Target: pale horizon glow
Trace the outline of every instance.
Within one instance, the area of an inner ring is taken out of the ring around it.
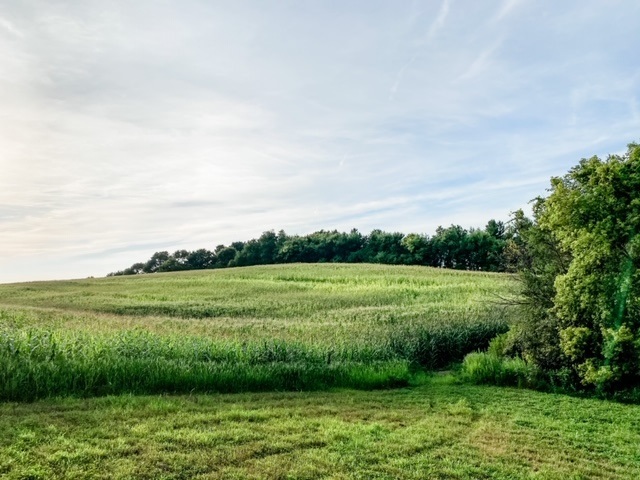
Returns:
[[[319,230],[382,230],[433,234],[437,226],[483,227],[489,219],[508,220],[509,214],[545,192],[551,176],[562,175],[583,157],[623,152],[627,143],[640,140],[640,66],[635,60],[640,44],[637,28],[640,4],[632,0],[565,2],[523,0],[376,2],[141,1],[131,2],[8,0],[0,7],[0,282],[102,276],[148,258],[157,250],[212,248],[219,244],[258,237],[263,231],[284,229],[288,234],[306,234]]]

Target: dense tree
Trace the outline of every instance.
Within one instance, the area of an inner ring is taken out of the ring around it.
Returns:
[[[506,229],[505,224],[501,221],[496,221],[495,219],[491,219],[487,224],[485,228],[485,232],[497,240],[505,240],[506,236]]]
[[[624,156],[613,155],[604,161],[597,157],[584,159],[563,177],[552,178],[550,194],[534,202],[534,221],[527,221],[520,213],[515,220],[519,225],[505,252],[522,272],[527,319],[521,329],[520,338],[523,354],[541,368],[558,376],[575,387],[591,387],[606,392],[628,389],[640,385],[640,236],[640,147],[632,143]]]
[[[220,249],[216,249],[216,256],[215,267],[220,268],[228,267],[235,258],[238,252],[235,248],[231,247],[224,247]]]
[[[459,225],[453,225],[447,228],[438,227],[435,235],[431,238],[433,256],[431,260],[431,264],[436,267],[465,269],[468,267],[467,256],[467,231]]]
[[[187,259],[187,263],[190,269],[204,269],[213,268],[215,264],[216,260],[216,255],[212,252],[203,248],[189,253]]]
[[[410,257],[410,253],[402,241],[405,235],[398,232],[390,233],[377,229],[372,231],[365,241],[361,252],[362,261],[371,263],[400,264],[407,263]]]
[[[278,250],[278,236],[272,231],[266,231],[257,239],[253,239],[246,242],[241,250],[239,250],[234,260],[234,266],[240,266],[271,264],[276,263]]]
[[[328,262],[403,264],[428,265],[461,269],[502,270],[506,263],[502,256],[506,235],[503,223],[491,220],[485,230],[466,230],[459,226],[453,226],[446,229],[440,228],[432,239],[425,235],[394,233],[374,230],[367,236],[354,229],[349,232],[328,231],[322,230],[303,236],[290,236],[281,230],[277,234],[272,231],[265,232],[258,238],[243,242],[234,242],[229,246],[217,245],[213,252],[206,249],[200,249],[195,251],[179,250],[170,255],[165,251],[156,253],[144,264],[138,263],[122,271],[115,272],[109,275],[123,275],[184,270],[299,262],[311,263]]]
[[[153,273],[158,271],[161,265],[169,259],[169,253],[166,251],[160,251],[162,252],[157,252],[153,254],[151,258],[146,262],[143,269],[144,273]]]
[[[534,220],[528,219],[522,210],[515,211],[509,225],[510,235],[504,249],[504,259],[508,271],[518,272],[522,289],[521,314],[522,320],[512,333],[513,352],[522,354],[528,360],[545,372],[567,372],[565,359],[560,347],[558,333],[558,320],[552,313],[555,295],[555,279],[566,272],[570,261],[570,255],[566,252],[562,251],[557,241],[548,231],[541,228],[538,223],[541,202],[539,198],[534,205]],[[563,383],[573,383],[573,378],[566,378]]]
[[[429,260],[433,257],[432,252],[433,251],[432,244],[428,236],[412,233],[407,235],[402,239],[401,243],[408,253],[406,255],[408,262],[406,263],[415,264],[429,264]]]

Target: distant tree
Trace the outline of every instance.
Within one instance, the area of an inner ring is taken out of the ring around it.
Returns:
[[[403,243],[404,234],[396,232],[390,233],[375,229],[366,237],[362,251],[362,261],[373,263],[398,264],[406,263],[406,259],[410,257],[409,252]]]
[[[353,229],[348,233],[341,234],[337,240],[336,255],[333,261],[340,262],[361,262],[362,260],[359,254],[364,246],[365,242],[365,236],[360,233],[357,229]]]
[[[173,256],[170,256],[167,260],[160,265],[157,270],[159,272],[168,272],[186,270],[187,266]]]
[[[153,254],[151,258],[146,262],[143,268],[144,273],[152,273],[157,272],[162,264],[169,259],[170,255],[167,251],[161,251]]]
[[[216,255],[212,252],[206,249],[202,248],[189,253],[187,257],[187,264],[190,269],[206,269],[213,268],[216,263]]]
[[[297,262],[313,263],[322,262],[342,262],[353,263],[364,262],[390,264],[417,264],[466,269],[501,270],[505,264],[502,255],[508,234],[503,223],[491,220],[485,232],[472,230],[468,232],[459,226],[439,227],[434,237],[412,234],[407,235],[397,232],[390,233],[378,229],[365,236],[356,229],[346,232],[320,230],[307,235],[288,235],[281,229],[277,234],[267,230],[259,238],[241,242],[234,242],[228,247],[222,244],[216,246],[213,252],[203,249],[193,251],[179,250],[170,255],[166,252],[157,252],[140,269],[139,265],[113,274],[151,273],[157,271],[168,271]]]
[[[468,269],[468,258],[467,231],[459,225],[452,225],[446,228],[438,227],[435,234],[431,239],[433,255],[432,260],[432,265],[440,267],[458,269]]]
[[[237,250],[232,247],[225,247],[221,249],[216,248],[217,256],[216,254],[215,267],[220,268],[228,267],[234,260],[237,254]]]
[[[495,239],[500,240],[505,240],[506,236],[506,229],[505,224],[501,221],[497,221],[494,219],[490,219],[485,228],[485,232]]]
[[[465,243],[464,250],[467,257],[465,261],[467,269],[474,270],[496,271],[499,267],[493,263],[493,255],[497,248],[499,240],[485,231],[477,229],[471,229],[464,239]]]
[[[144,273],[144,268],[145,264],[143,263],[135,263],[130,267],[125,269],[124,271],[120,272],[123,275],[134,275]]]
[[[402,238],[402,244],[408,253],[408,262],[406,263],[425,265],[431,264],[432,250],[432,246],[428,236],[411,233]]]
[[[246,243],[247,242],[241,241],[235,241],[230,244],[230,247],[234,249],[239,252],[243,249]]]
[[[309,242],[307,237],[293,236],[286,239],[279,249],[278,254],[278,263],[289,263],[312,262],[308,253],[309,249],[308,246]]]

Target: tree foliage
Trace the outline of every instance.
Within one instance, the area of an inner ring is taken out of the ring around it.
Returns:
[[[534,221],[527,220],[522,214],[516,214],[517,231],[505,250],[505,257],[522,272],[526,317],[519,338],[524,355],[542,368],[578,388],[594,388],[603,392],[619,391],[640,386],[640,235],[640,146],[631,143],[625,155],[613,155],[605,160],[595,157],[584,159],[564,176],[552,178],[549,196],[534,201]]]
[[[377,229],[366,236],[355,229],[349,232],[327,231],[323,230],[307,235],[288,235],[282,230],[277,233],[270,231],[264,232],[259,238],[233,243],[229,246],[219,245],[212,251],[201,249],[195,251],[179,250],[170,255],[167,251],[156,252],[146,263],[137,263],[128,268],[108,275],[126,275],[196,269],[202,269],[282,263],[316,263],[320,262],[369,263],[420,265],[470,270],[502,271],[506,268],[503,251],[511,234],[502,222],[491,220],[485,229],[465,229],[458,225],[438,228],[434,236],[412,233],[408,235],[397,232],[387,232]]]

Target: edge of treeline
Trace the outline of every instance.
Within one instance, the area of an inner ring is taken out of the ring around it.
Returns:
[[[194,251],[178,250],[173,253],[166,251],[155,252],[146,262],[138,262],[123,270],[112,272],[108,276],[130,275],[188,270],[194,270],[272,264],[303,263],[373,263],[399,265],[420,265],[465,270],[477,270],[497,272],[512,271],[508,254],[510,243],[514,241],[518,231],[511,227],[514,221],[505,223],[491,219],[484,229],[466,229],[458,225],[438,228],[433,236],[414,233],[387,232],[377,229],[366,235],[356,229],[346,232],[321,230],[307,235],[290,235],[283,231],[266,231],[259,238],[233,242],[229,245],[220,244],[213,250],[202,248]],[[514,213],[514,220],[524,215],[520,210]]]

